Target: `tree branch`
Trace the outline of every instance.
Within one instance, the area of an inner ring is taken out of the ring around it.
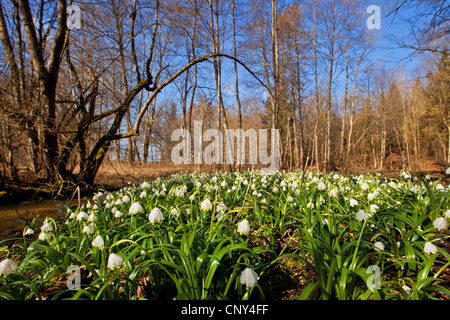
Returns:
[[[182,74],[193,66],[197,64],[205,61],[211,58],[217,57],[219,56],[231,59],[235,61],[244,67],[252,76],[256,78],[261,85],[273,96],[272,92],[248,67],[237,58],[227,54],[219,53],[213,53],[201,57],[191,61],[180,69],[169,78],[156,87],[148,98],[143,107],[139,112],[133,129],[134,135],[139,135],[139,130],[140,124],[145,113],[153,100],[160,91],[176,79]]]

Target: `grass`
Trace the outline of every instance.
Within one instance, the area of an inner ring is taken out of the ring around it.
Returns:
[[[25,229],[33,229],[35,234],[4,240],[0,244],[0,260],[11,259],[19,265],[12,273],[0,276],[0,297],[7,299],[87,299],[95,300],[172,299],[207,300],[230,299],[397,300],[449,299],[449,249],[447,225],[437,228],[434,221],[439,218],[450,219],[448,190],[441,181],[412,177],[404,172],[399,179],[389,179],[376,175],[346,176],[334,173],[326,174],[315,172],[280,172],[267,174],[256,171],[238,173],[179,173],[150,181],[139,181],[113,192],[101,190],[84,206],[68,209],[62,216],[41,221],[33,220]],[[243,281],[242,272],[249,267],[258,275],[255,284],[249,287]],[[112,253],[119,255],[123,261],[113,268],[107,266]],[[151,221],[148,216],[156,207],[164,219]],[[238,226],[244,220],[249,221],[250,229],[242,233]],[[102,247],[93,246],[93,242],[100,235],[104,243]],[[139,203],[142,210],[130,214],[133,203]],[[80,282],[76,289],[66,284],[74,279]],[[430,242],[436,246],[436,252],[426,252]],[[76,265],[75,273],[66,272]]]

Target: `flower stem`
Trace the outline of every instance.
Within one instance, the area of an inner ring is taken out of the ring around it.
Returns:
[[[367,219],[365,219],[363,225],[363,226],[360,233],[358,240],[353,256],[352,262],[350,266],[350,270],[353,271],[355,269],[356,259],[357,254],[360,244],[362,236],[363,233],[367,222]]]

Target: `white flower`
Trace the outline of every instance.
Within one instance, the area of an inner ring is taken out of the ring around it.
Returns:
[[[240,276],[240,280],[241,284],[247,286],[245,287],[250,288],[258,282],[258,275],[254,270],[250,268],[245,268],[247,269],[243,270]]]
[[[161,210],[158,208],[154,208],[149,215],[148,219],[152,224],[156,222],[161,222],[163,220],[163,216]]]
[[[278,192],[278,188],[276,187],[275,186],[272,190],[273,193],[277,193]]]
[[[123,203],[121,199],[117,199],[114,204],[117,205],[121,205]]]
[[[117,267],[120,267],[123,261],[123,259],[121,256],[114,253],[111,253],[108,258],[107,266],[109,269],[113,269]]]
[[[441,184],[437,184],[435,188],[438,190],[445,190],[445,187]]]
[[[445,215],[446,218],[450,218],[450,210],[447,210],[444,215]]]
[[[132,204],[129,209],[129,213],[131,214],[135,214],[139,212],[144,212],[144,210],[142,206],[141,207],[140,203],[136,202]]]
[[[174,208],[171,210],[171,214],[173,214],[173,215],[178,217],[180,213],[179,213],[178,209]]]
[[[88,234],[92,233],[94,230],[94,226],[91,222],[91,224],[89,224],[85,226],[84,227],[82,232]]]
[[[248,234],[250,230],[249,220],[245,219],[239,223],[237,229],[240,234]]]
[[[363,210],[361,210],[357,212],[356,215],[356,219],[359,221],[366,220],[368,217],[365,211]]]
[[[92,222],[96,220],[97,220],[97,218],[93,212],[89,215],[88,219],[91,223]]]
[[[429,242],[426,242],[425,246],[424,247],[424,252],[428,254],[434,253],[433,254],[437,252],[437,247],[433,244]]]
[[[319,189],[317,190],[326,190],[326,185],[322,182],[319,183],[317,188]]]
[[[361,188],[362,190],[366,190],[369,189],[370,186],[366,183],[365,182],[361,184]]]
[[[40,232],[39,236],[38,237],[39,240],[43,241],[47,239],[47,233],[45,232]]]
[[[371,204],[373,205],[370,205],[370,211],[374,213],[379,209],[379,206],[375,204]]]
[[[50,222],[46,222],[42,225],[41,230],[41,231],[46,232],[48,232],[53,231],[53,227],[51,223]]]
[[[333,189],[330,189],[329,194],[331,197],[337,197],[337,193],[338,194],[336,189],[335,188],[331,188]]]
[[[212,208],[212,204],[209,199],[205,199],[201,204],[201,209],[204,210],[211,210]]]
[[[130,201],[130,197],[127,195],[125,195],[122,200],[122,201],[126,203]]]
[[[222,203],[218,204],[217,203],[216,210],[217,211],[226,211],[226,206]]]
[[[79,212],[77,216],[77,220],[80,221],[84,218],[84,219],[88,219],[89,217],[84,211],[80,211],[82,212]]]
[[[404,289],[406,293],[408,293],[412,290],[411,289],[409,286],[403,285],[402,287],[403,291]]]
[[[98,235],[92,242],[92,246],[97,247],[100,249],[103,249],[104,247],[104,241],[102,237],[103,236]]]
[[[117,218],[121,217],[123,214],[121,211],[117,210],[114,212],[114,216]]]
[[[379,193],[376,191],[369,193],[367,197],[369,201],[373,200]]]
[[[14,261],[10,259],[6,259],[0,262],[0,275],[5,275],[5,276],[15,271],[17,267],[17,263]]]
[[[375,244],[374,242],[375,251],[381,252],[379,251],[384,251],[385,247],[383,243],[381,242],[376,242]]]
[[[434,227],[438,229],[438,230],[442,230],[446,228],[447,227],[447,223],[446,219],[441,217],[442,218],[437,218],[433,223]]]
[[[223,211],[221,211],[216,214],[216,218],[218,221],[222,220],[225,215],[225,212]]]
[[[99,200],[97,201],[101,201],[103,200],[105,196],[104,193],[100,192],[98,192],[95,196],[94,194],[93,200],[95,201]]]
[[[289,202],[293,202],[293,200],[292,196],[288,196],[287,201]]]
[[[353,207],[357,205],[358,205],[358,201],[354,199],[350,199],[350,206]]]
[[[145,198],[147,196],[147,192],[145,190],[141,192],[139,197],[141,198]]]
[[[33,229],[29,228],[24,232],[24,235],[33,235],[35,232]]]
[[[450,175],[450,167],[446,169],[445,173],[448,175]]]
[[[141,185],[141,188],[149,188],[150,186],[147,182],[143,182]]]

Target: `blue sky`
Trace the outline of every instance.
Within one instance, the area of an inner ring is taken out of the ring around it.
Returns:
[[[381,30],[376,30],[376,32],[380,32],[381,40],[376,49],[371,56],[387,66],[395,69],[403,67],[408,78],[412,78],[417,73],[417,69],[421,58],[417,55],[412,55],[413,51],[410,49],[400,47],[394,40],[396,38],[406,42],[410,34],[411,27],[410,22],[416,13],[413,8],[405,5],[395,14],[389,14],[391,9],[384,4],[380,3],[383,1],[374,1],[374,3],[380,6],[382,18]]]
[[[416,14],[411,7],[403,6],[396,15],[392,14],[388,17],[392,4],[396,1],[382,0],[368,1],[368,5],[372,4],[380,6],[382,19],[380,30],[372,30],[379,34],[381,38],[376,49],[370,54],[370,60],[389,70],[404,70],[408,79],[414,78],[416,74],[418,63],[420,60],[417,55],[411,57],[412,50],[399,47],[393,40],[394,37],[408,37],[410,30],[408,19]],[[223,93],[227,109],[235,109],[234,76],[234,69],[222,67],[222,77]],[[262,87],[250,89],[245,86],[244,80],[252,77],[243,68],[239,67],[240,94],[242,99],[247,94],[253,94],[257,92],[261,94],[263,99],[267,98]],[[178,93],[173,86],[168,86],[161,95],[160,101],[167,97],[178,97]],[[343,85],[339,79],[339,83],[336,89],[336,95],[340,96],[343,89]],[[210,83],[207,85],[213,90],[215,86],[211,68]],[[224,64],[231,67],[231,62],[224,60]],[[201,65],[204,72],[206,65]],[[215,97],[213,103],[217,103]],[[200,93],[201,89],[196,92]]]

